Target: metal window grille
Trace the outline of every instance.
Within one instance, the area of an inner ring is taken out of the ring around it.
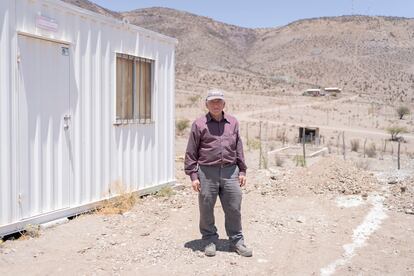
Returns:
[[[144,123],[151,122],[152,118],[152,90],[153,70],[154,60],[117,53],[116,84],[116,121],[129,122],[135,122]]]

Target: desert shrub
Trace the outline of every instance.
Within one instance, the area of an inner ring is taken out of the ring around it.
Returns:
[[[27,224],[22,232],[20,232],[21,235],[19,239],[21,240],[25,240],[31,238],[35,238],[40,237],[40,225],[36,224]]]
[[[396,111],[398,115],[400,120],[402,120],[404,116],[410,114],[410,109],[406,106],[399,106],[396,110]]]
[[[329,140],[327,144],[328,153],[331,154],[332,152],[332,148],[333,146],[332,141]],[[333,138],[332,136],[331,139]]]
[[[247,143],[249,147],[250,148],[254,150],[255,150],[259,149],[261,145],[261,141],[258,139],[251,139],[247,141]]]
[[[397,135],[408,132],[406,131],[408,130],[404,127],[399,126],[397,125],[393,125],[395,126],[391,126],[386,129],[387,131],[391,136],[391,140],[393,141],[397,141],[401,138]]]
[[[118,214],[122,214],[130,210],[139,200],[139,195],[136,193],[127,192],[124,186],[119,183],[115,183],[109,190],[109,194],[114,194],[115,196],[105,200],[100,204],[97,208],[98,213],[106,215]]]
[[[176,121],[176,129],[178,134],[181,135],[183,134],[184,130],[185,130],[189,127],[190,121],[187,119],[181,119]]]
[[[199,101],[201,97],[198,95],[193,95],[195,96],[190,96],[188,99],[191,105],[193,105],[198,101]]]
[[[283,158],[279,155],[277,153],[275,156],[275,162],[276,166],[281,167],[282,167],[282,166],[284,162]]]
[[[366,149],[366,154],[369,158],[373,158],[376,157],[377,153],[376,151],[377,151],[375,143],[371,143]]]
[[[301,155],[296,155],[294,158],[295,163],[296,161],[296,166],[302,166],[302,167],[306,166],[306,159]]]
[[[276,146],[272,143],[269,143],[267,149],[268,147],[268,151],[273,151],[274,150]]]
[[[355,162],[355,166],[360,169],[363,170],[368,170],[370,165],[368,161],[366,160],[359,160]]]
[[[276,134],[276,139],[277,141],[281,141],[284,145],[288,140],[286,132],[286,129],[284,129],[282,130],[279,132],[278,130]]]
[[[170,196],[175,195],[175,191],[169,186],[167,186],[162,188],[154,194],[156,195],[154,196],[161,197],[172,197]]]
[[[360,145],[359,139],[353,139],[350,141],[351,145],[351,151],[358,152]]]

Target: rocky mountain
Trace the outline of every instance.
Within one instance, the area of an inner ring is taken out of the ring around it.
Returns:
[[[61,0],[64,2],[75,5],[88,10],[92,11],[96,13],[102,14],[106,16],[109,16],[121,19],[122,17],[119,13],[109,10],[98,5],[94,3],[87,0]]]
[[[386,17],[349,16],[319,18],[300,20],[282,27],[257,29],[244,28],[219,22],[209,18],[167,8],[150,8],[121,13],[114,13],[84,0],[64,0],[101,13],[127,18],[130,23],[174,37],[180,41],[177,47],[177,90],[198,91],[213,86],[246,93],[295,93],[307,88],[340,86],[345,91],[371,95],[375,98],[382,98],[391,102],[413,100],[414,82],[414,19]]]

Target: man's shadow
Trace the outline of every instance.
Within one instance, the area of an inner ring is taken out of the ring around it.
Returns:
[[[199,251],[204,252],[204,250],[205,246],[209,243],[206,241],[201,239],[197,239],[185,243],[184,246],[185,248],[189,248],[193,250],[191,251]],[[230,249],[230,244],[229,240],[225,239],[218,239],[216,242],[216,250],[218,251],[227,252],[231,252]]]

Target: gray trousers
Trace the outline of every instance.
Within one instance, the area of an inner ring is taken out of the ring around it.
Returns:
[[[235,245],[244,243],[242,232],[241,217],[241,210],[242,192],[238,181],[239,170],[236,165],[231,165],[226,167],[206,166],[200,165],[199,167],[198,174],[201,186],[201,190],[199,194],[200,224],[199,225],[203,240],[211,241],[215,242],[218,238],[217,229],[215,225],[214,208],[218,195],[225,215],[225,229],[231,243]]]

